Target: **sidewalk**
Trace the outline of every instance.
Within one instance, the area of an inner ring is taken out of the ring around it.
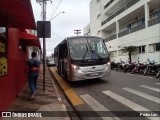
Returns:
[[[14,112],[17,111],[20,113],[21,112],[33,112],[31,113],[41,112],[46,113],[45,117],[43,117],[44,114],[42,116],[42,117],[28,117],[30,118],[24,117],[20,117],[4,118],[1,120],[6,120],[10,119],[15,120],[31,120],[35,119],[40,120],[70,120],[70,118],[67,113],[67,116],[66,113],[66,108],[62,101],[55,84],[53,80],[55,78],[51,78],[51,76],[47,68],[46,73],[45,92],[43,92],[43,81],[42,79],[38,79],[37,84],[38,91],[37,92],[34,98],[35,99],[30,99],[30,91],[27,83],[26,87],[21,91],[14,103],[13,103],[8,111]],[[56,114],[55,110],[59,112],[56,112],[61,115],[53,117],[52,111],[55,115]],[[47,115],[48,113],[48,117]]]

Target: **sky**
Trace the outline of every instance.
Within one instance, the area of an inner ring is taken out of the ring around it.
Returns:
[[[48,0],[46,10],[47,8],[46,19],[47,21],[51,20],[51,38],[46,38],[46,50],[47,56],[52,55],[50,54],[54,52],[54,48],[66,37],[70,36],[74,36],[77,34],[74,34],[74,30],[80,29],[82,33],[80,34],[83,35],[83,28],[88,24],[90,20],[89,9],[90,1],[92,0],[51,0],[52,2],[52,3],[49,1]],[[35,19],[36,22],[41,20],[41,5],[34,0],[31,0],[32,6],[33,11]],[[43,48],[42,41],[40,38],[42,48]],[[66,13],[60,13],[64,11]]]

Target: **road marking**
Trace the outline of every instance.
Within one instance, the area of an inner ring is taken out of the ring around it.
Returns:
[[[88,94],[84,94],[86,95],[80,95],[81,98],[95,111],[110,111],[106,108],[92,97]],[[121,120],[117,117],[100,117],[104,120]]]
[[[117,94],[110,91],[102,91],[103,93],[112,98],[124,105],[132,109],[133,110],[138,112],[143,111],[148,111],[152,112],[152,111],[140,105],[138,105],[138,104],[131,101]],[[157,117],[147,117],[148,119],[153,120],[159,120],[159,118]]]
[[[160,92],[160,89],[158,88],[157,88],[150,86],[144,85],[140,85],[140,86],[154,91],[159,92]]]
[[[64,92],[67,97],[71,103],[71,104],[75,106],[79,105],[84,104],[84,101],[73,91],[75,90],[72,90],[70,86],[65,82],[66,81],[62,79],[57,73],[54,68],[50,67],[50,69],[55,78],[59,84],[61,88]]]
[[[155,83],[156,85],[160,85],[160,83]]]
[[[140,96],[146,99],[150,100],[159,104],[160,104],[160,98],[155,97],[145,93],[135,90],[131,88],[125,87],[127,88],[122,88],[122,89],[132,93]]]
[[[127,73],[127,75],[139,77],[147,78],[152,79],[154,77],[145,76],[141,75],[131,74]]]

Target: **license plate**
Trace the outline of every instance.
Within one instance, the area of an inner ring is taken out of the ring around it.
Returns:
[[[98,76],[98,73],[92,73],[91,76]]]

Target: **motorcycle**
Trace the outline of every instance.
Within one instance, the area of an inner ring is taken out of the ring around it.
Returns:
[[[115,69],[116,68],[116,64],[114,59],[112,62],[111,60],[111,69]]]
[[[116,71],[119,70],[123,70],[125,62],[120,59],[120,62],[116,63],[116,69],[115,67]]]
[[[128,60],[128,63],[124,65],[124,70],[123,68],[124,73],[128,71],[132,71],[135,66],[135,63],[133,62],[129,62]]]
[[[132,74],[136,73],[140,73],[146,69],[147,65],[143,63],[140,63],[140,61],[138,59],[137,62],[131,73]],[[145,63],[146,63],[146,62],[145,61]]]
[[[157,79],[160,75],[160,63],[158,66],[158,71],[156,75],[156,77]]]
[[[158,72],[158,67],[159,66],[155,65],[157,63],[153,60],[154,61],[150,61],[150,59],[147,59],[147,60],[149,63],[144,71],[144,75],[143,73],[144,76],[148,73],[146,72],[153,73],[155,76]]]

